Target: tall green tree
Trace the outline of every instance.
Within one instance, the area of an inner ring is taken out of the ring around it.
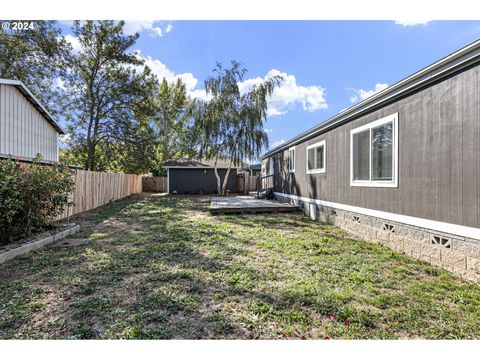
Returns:
[[[153,111],[151,95],[158,83],[148,67],[143,66],[143,61],[129,51],[136,42],[139,34],[127,35],[123,34],[124,22],[102,21],[88,21],[81,23],[76,21],[72,28],[73,35],[78,39],[81,51],[72,55],[68,72],[65,81],[70,101],[67,108],[67,116],[74,146],[85,151],[83,167],[90,170],[101,170],[108,169],[121,163],[120,157],[133,153],[137,154],[127,161],[136,161],[140,164],[145,163],[142,157],[138,157],[138,149],[132,150],[137,145],[144,145],[138,138],[144,127],[137,114],[147,114]]]
[[[214,75],[209,77],[205,82],[206,93],[212,97],[209,101],[197,100],[194,114],[195,118],[195,127],[200,143],[200,156],[209,159],[215,159],[215,175],[217,179],[217,194],[224,194],[229,174],[233,165],[239,166],[245,160],[252,160],[258,157],[263,149],[268,146],[268,137],[263,128],[267,113],[267,100],[281,80],[281,76],[275,76],[255,86],[248,91],[242,94],[239,89],[238,83],[242,81],[247,70],[238,61],[231,61],[231,68],[225,68],[218,62],[213,70]],[[217,161],[222,158],[230,160],[230,164],[223,181],[217,169]]]
[[[54,21],[20,21],[33,24],[33,28],[21,30],[14,30],[12,26],[6,30],[3,26],[0,30],[0,78],[20,80],[33,92],[52,114],[59,113],[61,108],[62,89],[57,86],[55,82],[58,78],[64,76],[66,72],[66,62],[70,49],[61,32]]]
[[[171,158],[186,157],[194,157],[196,153],[196,138],[193,126],[192,109],[194,102],[187,94],[186,85],[180,78],[175,82],[169,82],[164,78],[159,87],[155,103],[156,107],[155,114],[153,121],[154,134],[156,142],[156,166],[153,173],[159,174],[162,173],[161,166],[165,161]]]
[[[100,148],[101,158],[103,162],[102,166],[110,171],[141,174],[151,172],[151,169],[155,167],[156,161],[156,140],[154,134],[154,130],[150,124],[152,116],[152,108],[148,108],[142,106],[134,110],[134,118],[126,122],[120,122],[120,127],[114,130],[115,136],[117,140],[102,144],[102,142]]]

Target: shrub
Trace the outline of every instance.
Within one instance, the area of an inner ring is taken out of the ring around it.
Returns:
[[[44,229],[51,224],[55,216],[60,215],[71,202],[68,195],[73,193],[74,185],[73,171],[63,164],[43,165],[39,163],[39,158],[34,159],[33,164],[23,164],[10,158],[0,161],[0,243],[4,244],[30,235],[34,232]]]

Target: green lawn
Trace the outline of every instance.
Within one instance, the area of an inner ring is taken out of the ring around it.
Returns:
[[[377,245],[356,240],[337,228],[310,220],[300,214],[209,215],[209,197],[137,195],[78,217],[82,230],[76,236],[52,245],[42,250],[0,265],[0,338],[155,338],[159,339],[178,338],[314,339],[401,338],[480,338],[480,286],[463,282],[443,271]]]

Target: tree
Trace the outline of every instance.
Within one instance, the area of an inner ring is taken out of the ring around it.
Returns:
[[[231,68],[225,68],[218,62],[213,71],[216,76],[210,76],[205,82],[206,93],[211,96],[211,100],[207,101],[197,100],[195,110],[195,128],[200,140],[200,156],[209,159],[215,159],[215,175],[217,179],[217,190],[218,194],[224,195],[228,178],[232,165],[239,165],[246,160],[252,160],[258,157],[263,148],[268,147],[268,137],[263,128],[267,113],[267,99],[273,92],[274,88],[278,86],[282,78],[279,76],[275,76],[255,86],[250,90],[242,94],[239,89],[238,83],[242,81],[247,70],[238,61],[231,61]],[[230,164],[222,183],[217,167],[217,163],[220,158],[230,159]]]
[[[115,130],[119,134],[115,136],[118,140],[109,142],[104,144],[100,142],[99,153],[101,154],[100,158],[105,161],[103,167],[116,172],[135,173],[140,174],[150,172],[156,163],[155,159],[156,153],[156,143],[153,129],[150,125],[150,120],[152,115],[151,110],[146,110],[143,106],[139,109],[135,109],[133,121],[120,122],[121,128]]]
[[[139,35],[123,35],[124,22],[102,21],[81,23],[76,21],[72,28],[73,35],[77,38],[81,48],[80,53],[71,55],[70,68],[65,81],[70,101],[67,107],[67,117],[74,147],[85,150],[84,167],[90,170],[102,170],[130,162],[128,167],[140,170],[138,165],[144,163],[143,156],[138,156],[139,149],[134,147],[145,145],[137,139],[145,129],[143,121],[136,115],[141,114],[146,115],[153,109],[150,97],[158,82],[149,69],[143,66],[143,61],[128,51],[135,43]],[[126,162],[120,158],[132,152],[136,154]],[[132,167],[132,159],[138,162]]]
[[[193,128],[192,113],[193,100],[187,94],[186,85],[180,78],[175,82],[170,83],[164,78],[159,87],[156,97],[156,111],[153,120],[154,135],[156,142],[156,164],[153,172],[156,174],[162,174],[162,169],[161,165],[167,160],[173,157],[192,157],[196,155],[195,140],[196,140],[195,133]]]
[[[66,73],[66,59],[69,53],[69,46],[61,34],[61,30],[55,26],[55,21],[26,21],[33,24],[33,29],[16,30],[0,28],[0,78],[20,80],[33,92],[52,114],[58,113],[61,107],[62,93],[54,81]]]

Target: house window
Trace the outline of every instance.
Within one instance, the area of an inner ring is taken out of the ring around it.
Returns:
[[[326,144],[325,140],[320,141],[320,142],[307,146],[307,174],[325,173],[326,167]]]
[[[295,172],[295,147],[292,147],[288,149],[288,172],[293,173]]]
[[[265,176],[267,175],[268,159],[264,159],[263,161],[262,159],[261,166],[261,176]]]
[[[261,165],[261,176],[266,176],[273,175],[274,173],[274,158],[273,156],[266,159],[262,160]]]
[[[351,186],[390,187],[397,187],[398,181],[398,113],[389,116],[373,122],[361,127],[351,130]]]

